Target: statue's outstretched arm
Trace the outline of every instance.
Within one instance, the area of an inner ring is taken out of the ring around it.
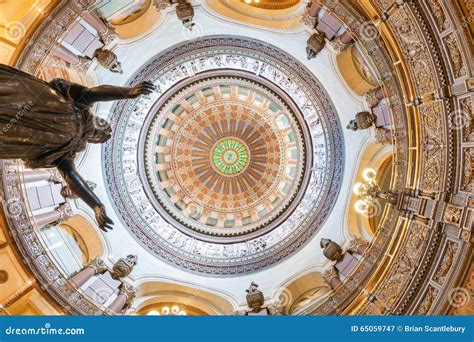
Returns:
[[[80,101],[88,105],[91,105],[96,102],[105,101],[111,101],[125,99],[132,99],[142,95],[150,94],[155,89],[154,85],[150,82],[146,81],[141,83],[136,86],[130,88],[126,87],[121,87],[109,85],[103,85],[91,88],[84,92]]]
[[[73,193],[83,200],[88,205],[94,210],[99,227],[103,230],[107,232],[107,229],[112,229],[113,222],[106,214],[104,206],[100,200],[77,171],[73,161],[68,159],[64,159],[57,163],[57,168],[61,173],[66,183]]]

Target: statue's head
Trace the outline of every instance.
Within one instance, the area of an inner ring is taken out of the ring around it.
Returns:
[[[138,261],[138,256],[136,255],[127,255],[126,259],[129,263],[133,265],[137,265]]]
[[[349,124],[345,127],[348,129],[355,131],[359,130],[358,129],[357,121],[355,120],[350,120]]]
[[[320,242],[320,246],[321,248],[325,248],[331,241],[330,239],[321,238]]]
[[[91,143],[104,143],[110,139],[111,137],[112,130],[110,126],[107,121],[101,118],[94,117],[94,128],[91,132],[88,138],[88,142]]]

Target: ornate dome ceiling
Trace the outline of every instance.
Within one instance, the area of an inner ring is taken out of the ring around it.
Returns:
[[[306,155],[305,146],[300,127],[294,115],[274,93],[250,80],[231,76],[205,79],[182,89],[158,109],[148,130],[145,145],[145,168],[148,182],[151,186],[153,194],[170,215],[187,227],[200,233],[198,237],[204,238],[203,234],[214,236],[241,236],[262,228],[269,231],[273,226],[267,226],[287,209],[299,190],[305,190],[300,185],[303,178]]]
[[[150,62],[135,76],[131,84],[150,79],[158,88],[158,93],[134,102],[121,103],[115,106],[111,118],[115,133],[111,142],[105,146],[107,180],[116,207],[125,223],[142,244],[162,258],[189,269],[207,273],[230,274],[252,271],[276,262],[298,248],[316,231],[329,213],[339,190],[342,168],[342,134],[336,113],[326,93],[314,76],[290,56],[273,46],[246,38],[221,36],[201,39],[173,47]]]
[[[102,233],[88,204],[76,197],[56,169],[30,169],[18,160],[0,160],[0,191],[4,204],[0,234],[0,311],[4,314],[69,314],[91,315],[142,314],[176,306],[198,314],[248,314],[245,289],[255,281],[271,314],[311,315],[472,314],[472,257],[474,200],[472,104],[474,100],[471,15],[465,1],[417,1],[377,0],[360,2],[329,0],[299,2],[286,1],[194,0],[181,8],[147,0],[120,10],[115,1],[48,1],[28,6],[10,0],[1,5],[2,13],[0,61],[49,82],[58,77],[90,87],[106,84],[128,86],[150,79],[159,89],[149,97],[96,104],[90,112],[111,122],[115,136],[104,148],[91,143],[75,161],[78,172],[99,197],[115,229]],[[111,291],[109,277],[118,269],[127,277]],[[382,198],[373,204],[374,210],[361,211],[358,202],[369,203],[377,193]],[[354,129],[341,131],[337,118]],[[94,287],[105,279],[106,286]]]

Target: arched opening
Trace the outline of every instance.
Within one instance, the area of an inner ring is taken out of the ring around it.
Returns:
[[[89,255],[85,242],[81,236],[76,230],[68,226],[62,225],[55,225],[46,227],[41,230],[41,235],[51,254],[64,271],[68,274],[72,274],[80,270],[84,264],[88,261]]]
[[[331,291],[330,287],[325,282],[320,272],[310,272],[294,280],[281,291],[275,295],[276,297],[281,304],[284,305],[284,310],[290,315],[298,314],[300,312],[311,303],[315,303],[319,299],[324,297],[324,295]]]
[[[167,312],[168,309],[172,310],[174,306],[179,308],[176,314],[182,311],[189,315],[230,315],[234,310],[233,305],[226,299],[221,296],[212,293],[205,290],[183,285],[164,282],[147,282],[138,286],[137,298],[134,303],[134,308],[133,312],[139,315],[158,315],[175,314],[173,311]]]
[[[208,7],[222,16],[238,22],[245,23],[254,26],[258,26],[276,29],[283,31],[290,31],[296,29],[301,26],[301,18],[304,8],[299,1],[254,1],[229,0],[223,1],[207,0],[206,4]]]
[[[139,36],[147,31],[157,23],[160,18],[160,13],[155,6],[152,6],[152,0],[143,0],[135,1],[132,0],[128,1],[113,1],[105,2],[96,9],[99,16],[107,20],[121,39],[127,39]]]
[[[69,276],[81,270],[86,263],[98,256],[102,256],[104,251],[102,241],[92,225],[82,215],[77,215],[72,218],[57,225],[53,225],[45,227],[40,230],[40,235],[48,249],[52,257],[56,262],[64,273]]]

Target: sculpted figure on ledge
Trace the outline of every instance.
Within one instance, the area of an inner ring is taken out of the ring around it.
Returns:
[[[83,151],[88,143],[105,143],[111,136],[111,128],[105,120],[93,116],[90,109],[95,102],[137,98],[141,95],[150,94],[155,88],[150,82],[144,82],[131,88],[106,85],[90,88],[61,79],[57,79],[47,82],[8,66],[0,64],[0,159],[22,159],[28,168],[48,168],[57,167],[71,191],[93,209],[99,226],[103,230],[112,229],[113,222],[107,215],[103,205],[87,183],[76,170],[74,160],[77,153]]]

